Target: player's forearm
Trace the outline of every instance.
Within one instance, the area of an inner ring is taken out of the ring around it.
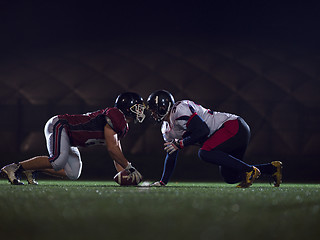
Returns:
[[[114,160],[114,165],[117,171],[118,172],[119,172],[125,169],[115,161]]]
[[[110,156],[114,161],[115,162],[121,166],[122,168],[126,168],[129,163],[125,157],[124,156],[121,150],[117,147],[112,147],[108,148],[108,151]],[[118,168],[117,169],[118,171]]]
[[[171,154],[167,154],[165,160],[163,172],[162,176],[161,181],[166,184],[168,183],[174,171],[177,159],[178,153],[178,151],[175,152]]]

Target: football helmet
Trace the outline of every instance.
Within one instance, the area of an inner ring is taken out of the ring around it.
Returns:
[[[167,114],[168,114],[175,102],[174,98],[171,93],[165,90],[159,90],[157,91],[156,91],[151,94],[150,95],[147,100],[147,107],[151,112],[151,114],[153,118],[156,122],[161,122]]]
[[[120,94],[116,99],[115,103],[115,107],[121,110],[126,117],[127,118],[133,118],[135,124],[137,122],[142,123],[145,118],[145,116],[144,111],[146,107],[143,101],[143,99],[139,94],[131,92],[127,92]]]

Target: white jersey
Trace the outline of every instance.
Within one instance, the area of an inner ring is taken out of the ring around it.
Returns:
[[[187,131],[187,124],[190,118],[194,114],[196,114],[206,123],[210,130],[209,136],[213,134],[217,130],[227,121],[234,120],[238,118],[238,116],[233,114],[212,111],[203,107],[200,105],[196,104],[192,101],[188,100],[181,100],[183,101],[176,102],[172,108],[170,112],[170,118],[169,122],[163,121],[161,129],[164,140],[168,142],[173,140],[177,139],[181,140]]]

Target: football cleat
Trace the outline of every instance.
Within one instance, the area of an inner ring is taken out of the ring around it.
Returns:
[[[38,185],[38,182],[36,180],[36,171],[28,170],[22,172],[25,174],[25,175],[27,179],[28,184],[37,185]]]
[[[21,165],[15,164],[17,163],[14,163],[7,165],[2,168],[1,170],[1,174],[8,179],[11,184],[16,185],[23,185],[23,184],[17,176],[16,173],[20,166]]]
[[[283,166],[281,165],[283,165],[281,161],[272,161],[271,163],[276,169],[276,170],[272,175],[272,177],[274,181],[274,187],[279,187],[282,182],[282,170]]]
[[[245,178],[241,183],[236,186],[238,188],[246,188],[250,187],[253,183],[260,175],[261,174],[259,169],[253,166],[253,170],[249,172],[246,172],[245,174]]]
[[[156,181],[158,182],[155,182],[149,185],[151,187],[159,187],[166,186],[166,184],[165,183],[161,181]]]

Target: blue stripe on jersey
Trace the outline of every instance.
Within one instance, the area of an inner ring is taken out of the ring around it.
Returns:
[[[181,116],[176,119],[177,120],[184,120],[188,121],[190,117],[191,116]]]
[[[190,105],[188,105],[190,110],[193,114],[195,113],[195,109]]]
[[[184,120],[188,121],[191,116],[181,116],[176,119],[177,120]],[[191,112],[193,115],[195,113],[195,109],[190,105],[188,105]]]

